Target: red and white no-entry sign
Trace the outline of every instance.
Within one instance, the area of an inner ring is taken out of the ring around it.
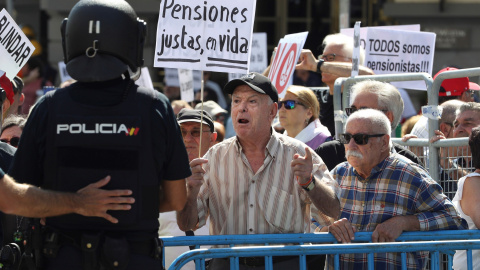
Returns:
[[[279,96],[279,98],[283,98],[285,95],[285,91],[290,85],[292,81],[291,79],[293,75],[295,68],[297,62],[305,41],[306,37],[305,32],[300,34],[305,37],[301,38],[295,35],[287,35],[285,38],[281,39],[277,47],[277,51],[271,66],[270,72],[268,76],[272,83],[277,89]]]

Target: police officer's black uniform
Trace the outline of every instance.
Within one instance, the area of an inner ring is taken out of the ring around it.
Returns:
[[[26,124],[10,173],[17,180],[55,190],[74,191],[107,175],[113,177],[106,189],[131,189],[136,200],[130,211],[118,211],[111,214],[120,220],[116,225],[100,218],[85,217],[73,214],[46,219],[47,227],[42,250],[47,256],[45,263],[46,269],[161,269],[162,260],[158,258],[158,225],[159,189],[161,180],[187,178],[190,174],[188,158],[173,112],[167,98],[156,91],[139,87],[128,77],[127,66],[135,72],[143,62],[142,54],[145,26],[143,21],[138,20],[132,8],[125,1],[93,0],[82,0],[76,4],[62,26],[62,31],[67,69],[71,76],[80,81],[65,88],[50,92],[37,103]]]

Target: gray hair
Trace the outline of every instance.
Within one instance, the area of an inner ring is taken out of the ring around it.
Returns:
[[[462,101],[457,99],[452,99],[454,100],[450,100],[446,101],[440,105],[443,108],[441,118],[439,122],[440,123],[446,123],[452,126],[456,116],[456,112],[465,102]]]
[[[476,102],[468,102],[463,104],[462,104],[458,110],[457,110],[456,114],[457,116],[462,113],[466,111],[474,111],[478,113],[480,113],[480,104]]]
[[[5,118],[2,125],[2,134],[4,130],[14,126],[18,126],[23,132],[23,129],[26,123],[26,119],[24,116],[12,114]]]
[[[351,101],[355,100],[355,98],[359,93],[364,92],[375,94],[378,98],[378,108],[381,110],[387,110],[393,113],[393,120],[391,124],[392,129],[395,129],[400,122],[404,108],[404,103],[400,93],[397,88],[389,83],[371,80],[366,80],[357,83],[351,87]]]
[[[327,45],[343,45],[343,49],[345,54],[344,56],[352,59],[354,47],[354,42],[353,38],[346,35],[339,33],[335,33],[337,34],[331,34],[326,36],[323,41],[322,45],[324,49]],[[359,64],[362,65],[364,64],[365,54],[365,50],[360,45],[360,49]]]
[[[378,133],[383,133],[389,135],[391,134],[391,128],[389,120],[384,113],[378,110],[374,109],[365,109],[356,111],[347,118],[346,125],[350,122],[354,120],[366,120],[370,122],[370,128]]]

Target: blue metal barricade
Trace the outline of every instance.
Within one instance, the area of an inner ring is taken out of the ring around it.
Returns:
[[[480,249],[480,230],[448,230],[446,231],[414,232],[405,232],[393,243],[359,243],[371,241],[371,232],[360,232],[355,234],[354,244],[336,244],[335,238],[328,233],[247,235],[198,236],[192,237],[187,236],[175,237],[161,237],[165,246],[184,246],[195,245],[196,249],[204,245],[228,245],[228,248],[197,249],[184,253],[173,262],[170,269],[180,269],[187,261],[196,260],[196,269],[204,269],[205,258],[231,258],[231,269],[238,269],[238,257],[253,257],[266,256],[266,269],[271,269],[273,256],[300,256],[300,269],[306,269],[306,255],[325,254],[331,254],[335,255],[337,267],[339,254],[360,253],[372,254],[369,258],[373,268],[373,254],[377,252],[399,252],[403,253],[417,251],[432,251],[430,265],[432,269],[438,269],[439,261],[439,252],[449,254],[451,268],[451,254],[458,249],[470,250],[470,255],[472,249]],[[401,257],[406,263],[406,255]],[[258,245],[256,246],[246,246],[244,245]],[[287,246],[277,246],[285,244]]]

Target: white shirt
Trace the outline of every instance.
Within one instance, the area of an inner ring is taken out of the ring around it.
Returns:
[[[463,211],[462,206],[461,208],[460,201],[462,200],[463,190],[464,184],[467,177],[480,176],[480,174],[475,172],[467,175],[463,177],[458,180],[458,187],[455,196],[452,201],[457,210],[462,218],[466,220],[468,224],[469,230],[478,229],[470,216],[466,215]],[[467,254],[465,250],[457,250],[454,256],[453,261],[453,269],[457,270],[462,269],[467,269]],[[473,270],[480,270],[480,250],[472,250],[472,264]]]
[[[210,235],[248,234],[289,233],[299,233],[310,232],[311,215],[318,218],[319,212],[311,202],[305,190],[299,186],[293,174],[291,162],[295,153],[305,156],[305,144],[295,139],[273,132],[265,150],[265,159],[263,164],[257,172],[253,172],[237,138],[233,137],[211,147],[204,157],[209,161],[205,165],[204,183],[201,188],[197,199],[199,226],[203,226],[207,218],[210,217]],[[333,188],[334,182],[326,166],[318,155],[312,152],[313,164],[313,173],[318,180],[323,182]]]

